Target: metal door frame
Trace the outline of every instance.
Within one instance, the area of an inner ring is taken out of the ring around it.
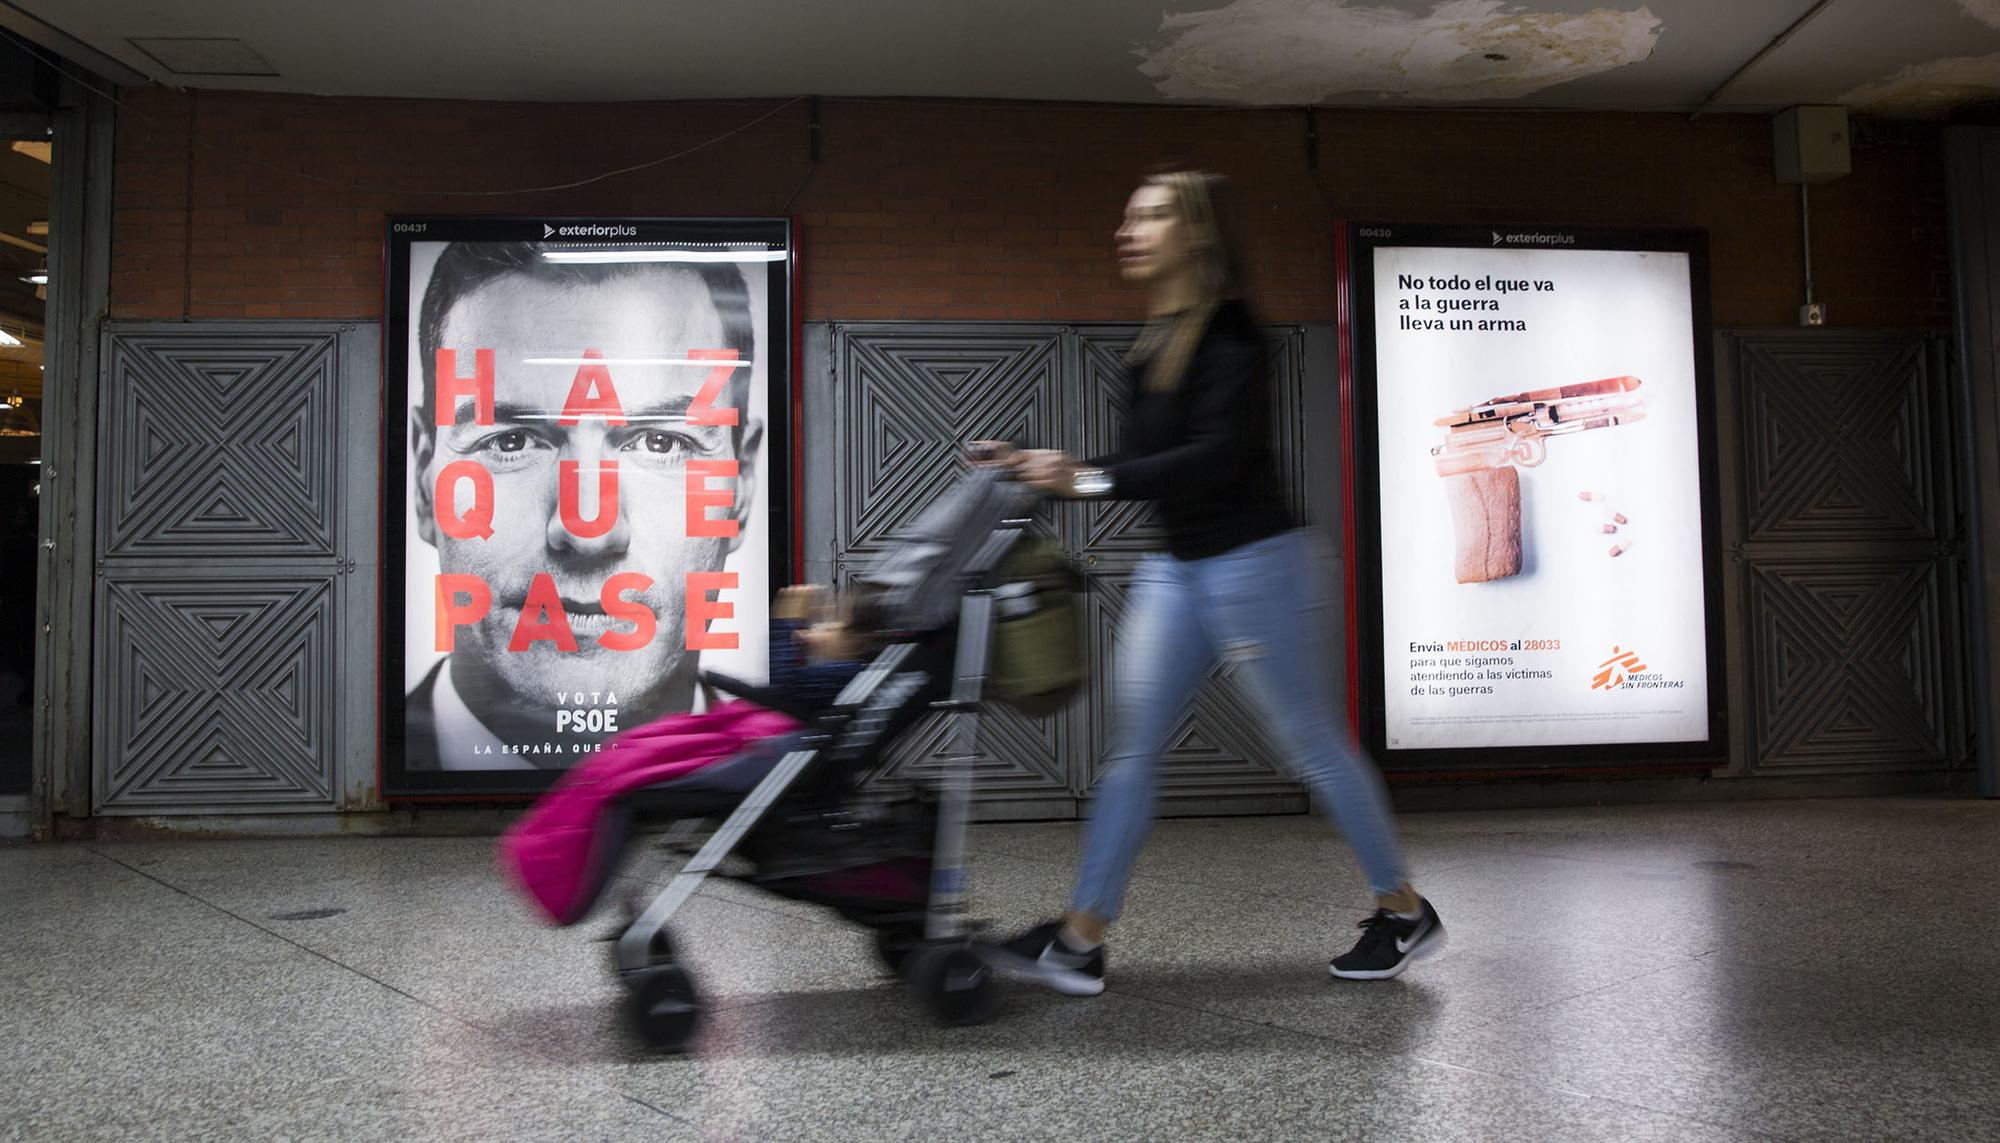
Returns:
[[[53,119],[50,263],[63,269],[51,278],[46,323],[43,413],[43,486],[37,595],[32,786],[29,801],[30,828],[38,839],[51,835],[56,816],[84,817],[90,810],[92,600],[94,588],[95,432],[99,337],[109,299],[114,114],[111,105],[66,76]]]

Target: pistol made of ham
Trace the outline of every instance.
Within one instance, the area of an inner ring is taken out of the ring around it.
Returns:
[[[1456,578],[1459,583],[1487,582],[1519,574],[1522,564],[1519,468],[1539,465],[1547,456],[1547,438],[1635,422],[1645,417],[1638,377],[1623,376],[1499,397],[1439,419],[1434,423],[1447,430],[1445,442],[1431,450],[1437,471],[1446,481],[1456,537]]]

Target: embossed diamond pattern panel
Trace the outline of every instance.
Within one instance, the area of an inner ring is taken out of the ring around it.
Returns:
[[[922,323],[869,323],[837,327],[830,346],[833,400],[840,420],[833,446],[837,510],[832,566],[842,579],[945,487],[955,472],[959,442],[992,437],[1087,456],[1111,451],[1128,388],[1121,357],[1138,327],[1094,326],[1077,329],[1009,324],[950,326]],[[974,790],[981,801],[1026,803],[1084,796],[1093,784],[1107,744],[1111,639],[1122,605],[1127,577],[1138,557],[1159,544],[1151,513],[1143,505],[1115,502],[1054,504],[1049,519],[1090,580],[1087,608],[1092,674],[1089,692],[1062,715],[1034,720],[991,705],[981,721]],[[1161,789],[1166,797],[1300,797],[1300,788],[1283,773],[1252,704],[1218,668],[1172,737]],[[1301,337],[1288,329],[1270,334],[1271,379],[1280,427],[1273,442],[1295,506],[1307,500]],[[892,753],[884,775],[937,771],[956,747],[951,723],[940,718],[916,728]]]
[[[1139,327],[1098,327],[1078,334],[1075,376],[1083,407],[1079,427],[1082,437],[1075,454],[1087,457],[1110,454],[1117,445],[1119,425],[1132,391],[1122,356],[1139,332]],[[1159,546],[1161,533],[1150,504],[1142,501],[1115,500],[1066,506],[1065,515],[1076,522],[1079,530],[1071,542],[1102,557],[1116,554],[1134,558]]]
[[[856,326],[845,329],[837,348],[841,454],[838,463],[838,564],[845,573],[882,547],[888,536],[927,507],[955,476],[963,441],[1002,438],[1035,445],[1058,441],[1060,330],[1049,327]],[[982,721],[974,776],[977,796],[1015,798],[1067,795],[1068,715],[1036,720],[991,706]],[[935,772],[953,750],[950,722],[934,718],[905,736],[890,756],[884,775]]]
[[[1743,412],[1744,500],[1749,540],[1816,539],[1933,539],[1946,527],[1940,504],[1949,438],[1943,433],[1942,379],[1921,338],[1831,337],[1824,339],[1744,341],[1739,358],[1739,381]]]
[[[839,542],[843,553],[875,551],[890,533],[922,511],[954,475],[962,442],[975,439],[1007,439],[1032,444],[1057,440],[1059,330],[1038,327],[941,330],[935,327],[857,327],[840,340],[841,439],[845,444],[839,472]]]
[[[1741,702],[1748,717],[1747,766],[1754,772],[1828,772],[1950,767],[1963,758],[1962,541],[1952,487],[1953,412],[1944,398],[1944,356],[1936,338],[1901,333],[1788,331],[1731,336],[1733,392],[1725,397],[1739,413],[1737,504],[1731,506],[1746,682]]]
[[[102,408],[115,411],[101,422],[107,494],[103,499],[101,551],[104,556],[332,556],[336,550],[334,431],[337,339],[332,335],[224,336],[194,333],[144,333],[112,338]]]
[[[1066,771],[1071,719],[1066,713],[1039,719],[1032,719],[989,703],[982,710],[973,769],[974,796],[989,798],[1025,798],[1067,795],[1069,785]],[[952,719],[939,717],[920,723],[902,738],[890,752],[882,775],[937,777],[957,751],[957,736]]]
[[[99,568],[96,592],[92,806],[102,814],[336,811],[354,789],[372,787],[373,732],[377,688],[367,652],[376,618],[372,576],[355,576],[357,554],[367,572],[376,528],[378,333],[332,322],[144,322],[106,326],[100,396]]]
[[[1754,568],[1749,594],[1759,731],[1757,746],[1760,766],[1942,762],[1947,760],[1946,658],[1940,633],[1944,596],[1934,568],[1922,564],[1771,563]]]
[[[122,809],[208,808],[232,804],[330,804],[334,793],[335,658],[333,577],[166,575],[122,577],[99,591],[99,734],[110,762],[100,794],[104,806]]]

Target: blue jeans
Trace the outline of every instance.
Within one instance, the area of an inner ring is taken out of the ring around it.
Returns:
[[[1198,684],[1220,656],[1256,701],[1293,769],[1347,837],[1377,895],[1397,892],[1407,880],[1381,777],[1371,761],[1351,747],[1348,723],[1339,715],[1328,667],[1331,658],[1329,570],[1308,533],[1296,529],[1205,559],[1186,561],[1157,553],[1144,558],[1134,577],[1117,655],[1113,747],[1088,827],[1073,908],[1109,922],[1117,917],[1131,871],[1155,813],[1158,762],[1166,740]]]

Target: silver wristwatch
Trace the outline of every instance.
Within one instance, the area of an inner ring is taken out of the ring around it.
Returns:
[[[1109,470],[1100,468],[1083,468],[1075,473],[1072,483],[1075,495],[1081,498],[1098,498],[1106,496],[1112,491],[1114,482],[1112,474]]]

